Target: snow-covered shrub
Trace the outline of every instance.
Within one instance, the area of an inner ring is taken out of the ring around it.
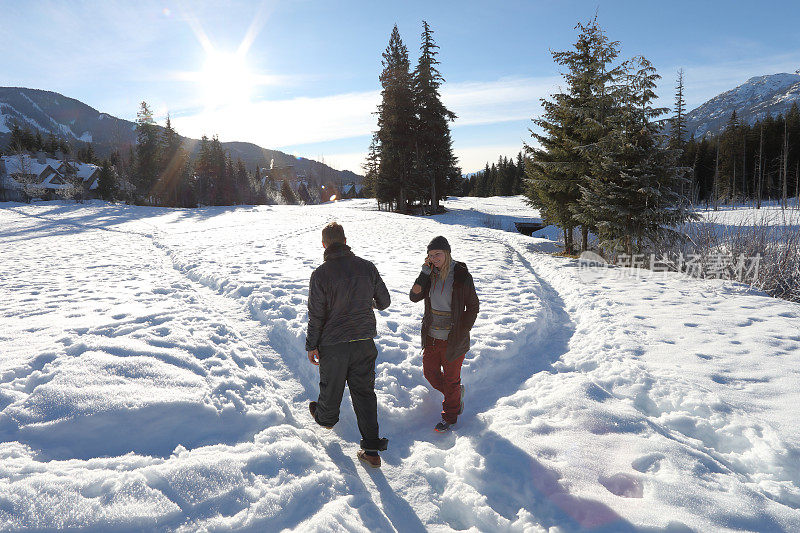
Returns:
[[[650,256],[658,258],[659,266],[686,273],[698,277],[710,277],[736,280],[753,286],[773,296],[793,301],[800,301],[800,227],[783,213],[783,220],[774,220],[774,213],[740,219],[732,223],[723,223],[712,218],[688,223],[681,227],[679,235],[653,244]]]

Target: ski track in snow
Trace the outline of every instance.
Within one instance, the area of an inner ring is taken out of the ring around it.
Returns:
[[[792,530],[800,527],[800,432],[791,406],[800,401],[798,305],[774,300],[735,284],[647,272],[638,277],[619,276],[621,268],[587,280],[574,261],[547,256],[548,242],[481,226],[487,220],[504,229],[528,213],[518,198],[455,200],[448,215],[416,219],[372,210],[366,201],[303,207],[210,208],[193,211],[118,206],[16,205],[0,209],[0,242],[6,267],[0,275],[3,290],[0,376],[0,526],[5,529],[108,529],[366,531],[485,531]],[[308,276],[321,261],[320,228],[333,218],[342,223],[355,253],[376,263],[392,294],[392,307],[378,314],[376,387],[382,433],[391,439],[382,470],[365,470],[355,458],[359,436],[347,393],[334,431],[318,428],[307,413],[307,401],[316,398],[319,376],[304,354]],[[441,399],[422,377],[418,328],[423,306],[408,301],[407,292],[424,257],[425,244],[436,234],[444,234],[474,276],[482,305],[461,377],[467,388],[466,409],[454,434],[433,433]]]

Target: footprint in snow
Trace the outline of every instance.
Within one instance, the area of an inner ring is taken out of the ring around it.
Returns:
[[[598,480],[608,491],[620,497],[633,498],[643,498],[643,487],[641,481],[629,474],[622,473],[618,473],[607,477],[602,475]]]
[[[643,473],[654,473],[660,470],[661,462],[665,457],[662,453],[653,453],[645,455],[634,460],[630,465],[633,469]]]

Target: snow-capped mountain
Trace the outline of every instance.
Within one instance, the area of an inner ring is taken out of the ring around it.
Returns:
[[[77,141],[92,142],[100,145],[111,141],[116,137],[119,144],[135,142],[135,124],[100,112],[79,101],[51,91],[12,87],[0,87],[0,133],[9,133],[15,121],[21,127],[65,137],[71,142]]]
[[[0,150],[9,143],[11,129],[15,123],[24,128],[41,131],[45,137],[48,132],[65,138],[74,145],[83,142],[91,142],[96,153],[103,157],[119,148],[133,145],[136,140],[135,123],[103,113],[78,100],[50,91],[16,87],[0,87]],[[248,142],[227,142],[222,145],[234,159],[241,158],[248,168],[253,168],[257,165],[268,165],[272,160],[276,166],[294,166],[298,174],[329,180],[338,180],[344,183],[360,182],[361,177],[349,171],[338,171],[316,161],[264,148]],[[197,139],[184,138],[189,149],[197,149],[199,144]]]
[[[708,132],[714,133],[725,126],[733,111],[736,110],[739,121],[751,124],[770,115],[785,114],[795,102],[800,103],[800,74],[779,73],[751,78],[746,82],[709,100],[687,114],[687,133],[699,137]]]

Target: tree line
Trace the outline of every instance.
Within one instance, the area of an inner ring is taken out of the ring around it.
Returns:
[[[456,119],[456,115],[442,104],[439,90],[444,80],[438,68],[438,47],[433,37],[433,29],[423,20],[419,60],[416,67],[412,72],[407,49],[395,24],[381,62],[383,69],[379,77],[382,89],[381,102],[378,107],[378,130],[374,133],[365,164],[365,186],[371,195],[375,196],[380,205],[403,214],[418,210],[439,211],[439,201],[460,185],[461,177],[457,159],[453,154],[449,123]]]
[[[764,201],[779,200],[785,207],[791,198],[796,198],[800,203],[800,113],[796,102],[785,115],[779,114],[776,118],[769,115],[751,125],[740,122],[734,109],[724,129],[714,134],[709,133],[698,139],[693,136],[682,144],[683,154],[680,161],[691,170],[692,185],[689,192],[691,201],[716,206],[743,201],[752,201],[758,209]]]
[[[36,152],[41,151],[52,153],[60,151],[65,154],[70,154],[72,150],[70,143],[62,137],[58,136],[51,132],[47,134],[45,138],[39,130],[34,131],[29,128],[20,126],[15,120],[12,125],[10,134],[9,151],[13,153],[15,152],[24,151]]]
[[[275,189],[275,184],[261,178],[259,169],[254,173],[249,173],[241,159],[234,161],[224,149],[216,135],[210,139],[205,135],[200,139],[197,157],[192,157],[193,145],[182,138],[173,127],[169,115],[163,129],[155,123],[152,112],[146,102],[142,102],[136,118],[136,144],[121,164],[123,193],[138,203],[184,207],[193,207],[200,205],[270,204],[268,197],[269,188]],[[297,203],[293,193],[289,203]]]
[[[525,188],[525,159],[523,153],[519,152],[516,157],[516,161],[512,158],[501,156],[496,163],[487,163],[484,169],[464,178],[461,188],[460,195],[467,196],[485,197],[494,196],[508,196],[521,194]]]

